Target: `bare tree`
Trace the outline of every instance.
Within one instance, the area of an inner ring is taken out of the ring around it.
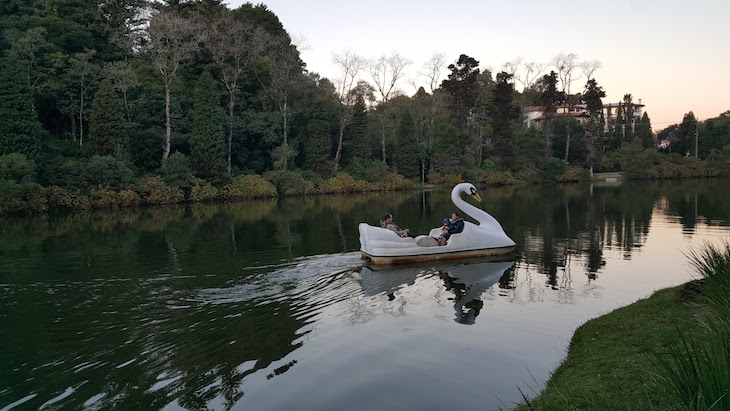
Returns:
[[[587,81],[593,79],[594,72],[602,67],[602,63],[599,60],[596,59],[592,60],[585,60],[580,63],[580,65],[582,72],[586,78]]]
[[[227,170],[229,177],[231,173],[231,166],[234,112],[239,82],[242,78],[246,68],[251,61],[264,53],[272,41],[269,35],[263,28],[255,27],[253,23],[234,18],[228,14],[218,18],[204,29],[207,33],[206,46],[220,71],[221,80],[229,93],[228,116],[227,151]]]
[[[562,86],[562,91],[566,94],[566,98],[570,93],[570,85],[573,80],[574,71],[579,64],[577,55],[571,53],[566,55],[564,52],[559,52],[551,61],[552,66],[556,68],[558,76]]]
[[[131,127],[130,105],[128,99],[128,93],[129,89],[138,86],[140,82],[137,77],[135,72],[127,60],[109,62],[105,67],[106,75],[112,82],[113,86],[122,93],[128,123]]]
[[[335,171],[337,171],[341,157],[344,132],[352,117],[353,94],[351,92],[355,85],[357,77],[364,66],[364,60],[359,56],[349,49],[342,52],[333,54],[332,60],[340,70],[341,76],[336,83],[336,93],[340,101],[341,105],[339,124],[339,136],[337,149],[335,157]]]
[[[95,54],[95,50],[90,50],[86,49],[84,52],[78,53],[70,59],[70,66],[72,75],[78,78],[79,94],[79,145],[83,146],[84,129],[83,125],[84,115],[84,108],[87,103],[85,98],[88,92],[89,87],[97,78],[98,72],[98,68],[91,60]]]
[[[170,94],[171,87],[177,78],[179,66],[193,55],[199,46],[196,36],[198,32],[192,22],[173,12],[164,10],[155,14],[151,17],[148,32],[147,52],[152,64],[162,77],[165,87],[165,102],[166,130],[162,160],[163,164],[169,156],[171,148],[171,133]]]
[[[428,79],[430,93],[433,94],[440,84],[442,71],[446,66],[446,57],[444,53],[435,53],[423,66],[423,71],[420,73]]]
[[[515,78],[518,82],[522,84],[523,88],[528,88],[532,87],[543,72],[544,65],[539,63],[533,62],[522,62],[520,69],[517,74],[516,72]]]
[[[403,57],[397,52],[393,52],[390,56],[383,55],[370,61],[368,67],[372,79],[376,86],[380,99],[380,105],[386,104],[393,92],[397,83],[404,75],[404,69],[412,62]],[[382,157],[383,162],[386,163],[385,124],[385,113],[381,112],[379,116],[381,121],[381,135]]]

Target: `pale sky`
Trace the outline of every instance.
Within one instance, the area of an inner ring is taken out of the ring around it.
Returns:
[[[373,58],[396,51],[412,62],[407,76],[427,88],[425,79],[418,77],[418,71],[434,53],[445,53],[447,64],[454,63],[462,52],[480,61],[480,69],[489,68],[496,74],[505,63],[519,57],[526,61],[548,64],[552,57],[561,52],[576,54],[580,59],[601,61],[602,67],[593,75],[608,94],[603,103],[618,102],[627,93],[632,94],[634,103],[640,99],[650,117],[655,131],[681,121],[684,114],[692,110],[701,121],[730,109],[730,0],[676,1],[642,0],[588,1],[578,2],[463,0],[374,0],[358,2],[343,0],[253,0],[254,4],[263,3],[278,16],[284,27],[293,38],[302,40],[304,46],[302,56],[309,70],[334,81],[340,75],[332,61],[332,54],[348,49],[364,57]],[[571,93],[582,91],[586,79],[582,75],[571,85]],[[409,96],[416,90],[406,80],[398,86]],[[245,0],[227,0],[230,8],[238,7]],[[444,68],[442,76],[446,77],[448,70]]]

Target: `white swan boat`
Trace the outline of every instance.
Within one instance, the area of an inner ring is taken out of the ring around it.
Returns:
[[[415,238],[401,238],[394,232],[385,228],[371,226],[365,223],[358,224],[362,258],[368,259],[374,264],[393,264],[429,261],[447,259],[455,259],[504,255],[514,250],[515,243],[505,232],[497,220],[486,212],[468,203],[461,198],[462,192],[473,197],[481,203],[481,199],[475,187],[469,183],[460,183],[453,188],[451,198],[454,205],[467,215],[478,221],[479,226],[467,221],[461,233],[451,235],[445,246],[438,246],[434,239],[439,237],[441,233],[441,227],[434,228],[430,231],[428,236],[422,235]]]

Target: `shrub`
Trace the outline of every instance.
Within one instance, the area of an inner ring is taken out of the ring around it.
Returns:
[[[581,167],[571,166],[572,167],[567,167],[563,174],[557,176],[556,179],[559,182],[573,182],[586,181],[590,178],[588,170]]]
[[[349,174],[344,172],[322,183],[320,191],[327,194],[334,193],[350,193],[355,192],[370,191],[367,182],[357,181]]]
[[[498,169],[497,165],[493,160],[489,159],[485,159],[482,164],[481,169],[485,171],[495,171]]]
[[[375,160],[371,160],[364,163],[365,171],[362,177],[365,181],[372,182],[379,182],[388,177],[389,173],[388,166],[384,162]]]
[[[515,178],[521,181],[529,183],[535,183],[542,182],[543,180],[540,174],[536,169],[532,168],[525,168],[515,173]]]
[[[429,175],[429,181],[433,184],[447,186],[452,187],[463,181],[460,175],[455,175],[449,174],[443,175],[437,172],[431,172]]]
[[[124,162],[112,156],[103,156],[93,155],[86,166],[85,180],[87,184],[93,187],[104,185],[116,188],[134,183],[134,173]]]
[[[301,174],[293,171],[282,170],[281,170],[267,172],[263,177],[275,185],[277,193],[281,196],[287,196],[300,195],[305,193],[305,181]]]
[[[16,153],[5,154],[0,156],[0,179],[18,182],[30,182],[35,181],[36,175],[36,166],[34,161],[27,159],[24,154]]]
[[[85,209],[89,208],[90,204],[88,197],[71,191],[65,188],[56,186],[45,187],[45,192],[49,208],[76,209]]]
[[[232,182],[224,187],[223,192],[223,197],[229,200],[234,200],[250,198],[277,197],[276,187],[270,182],[258,175],[241,175],[233,178]]]
[[[142,179],[140,190],[144,193],[144,202],[148,204],[167,204],[178,203],[184,201],[184,192],[178,187],[171,187],[166,185],[161,176],[147,176]]]
[[[414,184],[412,181],[401,175],[396,173],[388,173],[386,177],[381,183],[374,186],[373,189],[377,191],[396,191],[412,189],[414,188]]]
[[[183,189],[190,189],[196,180],[188,164],[188,161],[185,155],[179,152],[175,152],[174,154],[170,155],[164,163],[160,171],[166,185],[177,187]]]
[[[42,187],[35,183],[26,181],[20,183],[12,180],[0,179],[0,214],[13,213],[23,211],[43,211],[47,210],[47,202],[42,192]]]
[[[475,177],[475,181],[483,183],[490,186],[507,185],[515,184],[519,183],[519,179],[518,181],[510,171],[502,172],[494,170],[490,170],[488,171],[482,171],[478,173]]]
[[[219,195],[219,190],[210,183],[202,179],[195,179],[194,185],[191,190],[190,197],[191,200],[196,202],[209,201],[216,200]]]

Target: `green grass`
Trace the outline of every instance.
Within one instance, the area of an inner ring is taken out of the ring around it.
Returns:
[[[707,245],[700,251],[692,251],[688,256],[702,279],[690,282],[682,286],[661,290],[648,298],[587,322],[576,330],[569,347],[567,358],[553,374],[538,397],[529,399],[531,393],[527,393],[524,403],[518,406],[517,411],[589,410],[730,410],[730,279],[730,246],[726,242],[722,248]]]

